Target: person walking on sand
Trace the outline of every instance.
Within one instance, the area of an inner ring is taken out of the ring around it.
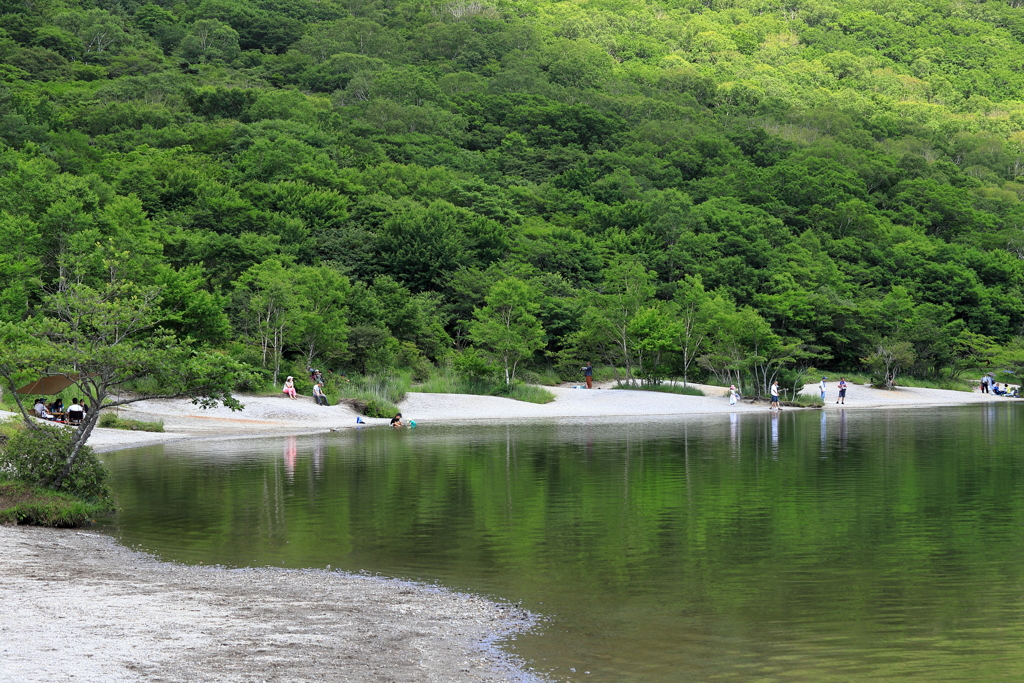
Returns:
[[[295,387],[294,386],[294,380],[292,376],[288,376],[284,384],[283,389],[283,393],[288,396],[293,400],[297,400]]]
[[[836,403],[845,405],[845,399],[847,388],[847,384],[844,377],[841,378],[838,384],[838,397]]]
[[[824,375],[819,383],[820,398],[824,403],[826,396],[826,379],[827,379]]]
[[[769,410],[773,408],[782,409],[779,400],[779,388],[777,380],[772,383],[770,388],[771,400]]]
[[[581,368],[584,373],[586,384],[587,389],[592,389],[593,383],[593,369],[592,362],[588,361],[586,365]]]

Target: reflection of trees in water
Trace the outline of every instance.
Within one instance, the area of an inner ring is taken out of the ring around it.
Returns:
[[[750,638],[761,621],[797,628],[763,649],[777,655],[809,635],[799,624],[824,623],[824,630],[855,638],[836,624],[857,623],[862,634],[883,628],[884,614],[902,614],[907,634],[926,626],[956,638],[956,622],[967,608],[977,624],[1024,605],[1006,591],[1019,585],[1024,554],[1014,520],[1024,519],[1024,473],[1013,450],[1020,440],[1016,403],[994,407],[920,411],[782,411],[643,423],[547,425],[369,430],[318,439],[299,439],[291,477],[281,455],[287,443],[267,444],[267,458],[226,463],[204,471],[165,463],[160,482],[181,482],[121,501],[126,510],[151,507],[154,524],[173,503],[164,493],[184,488],[199,501],[191,527],[217,530],[201,541],[214,552],[231,542],[237,563],[289,563],[295,566],[338,566],[420,576],[456,577],[460,586],[481,585],[501,596],[541,595],[548,608],[563,594],[573,609],[613,609],[625,594],[633,607],[669,624],[682,613],[711,636]],[[871,637],[868,647],[889,647],[893,639]],[[126,490],[115,466],[115,488]]]

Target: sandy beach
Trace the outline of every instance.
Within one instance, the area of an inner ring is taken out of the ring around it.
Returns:
[[[765,411],[767,404],[742,401],[730,407],[724,388],[707,385],[692,385],[704,391],[706,396],[692,396],[661,392],[611,389],[609,385],[596,385],[594,390],[565,387],[547,387],[557,398],[549,404],[533,404],[500,397],[453,394],[410,393],[399,406],[405,418],[423,425],[459,422],[623,418],[705,415]],[[240,396],[246,408],[235,413],[224,407],[205,410],[186,400],[155,400],[138,402],[120,409],[124,418],[163,421],[166,432],[152,433],[96,428],[89,444],[99,452],[185,439],[313,433],[356,427],[356,414],[348,405],[318,407],[309,396],[293,401],[284,397]],[[838,406],[836,384],[830,382],[824,410],[835,410],[841,407],[850,410],[962,405],[980,403],[999,403],[1018,400],[982,393],[906,387],[890,391],[859,385],[850,385],[845,404]],[[363,418],[368,426],[387,425],[388,419]],[[808,384],[803,393],[817,394],[817,384]]]
[[[111,538],[91,532],[0,527],[0,681],[34,682],[149,681],[533,681],[492,645],[498,640],[532,625],[531,616],[508,606],[427,586],[380,578],[323,571],[236,570],[168,564],[117,545]],[[721,387],[701,386],[705,397],[656,392],[614,390],[606,387],[591,389],[552,387],[556,400],[544,406],[495,397],[410,393],[400,406],[405,417],[425,426],[435,423],[662,417],[768,411],[766,404],[743,401],[731,407]],[[182,440],[301,434],[356,428],[356,413],[347,406],[318,407],[311,398],[241,396],[246,409],[234,413],[224,407],[205,411],[186,400],[146,400],[121,409],[124,418],[164,421],[164,434],[98,428],[89,442],[98,452]],[[824,410],[888,409],[1015,401],[987,394],[912,388],[887,391],[851,385],[845,405],[837,407],[835,386],[831,383]],[[386,426],[387,419],[364,419],[369,426]]]

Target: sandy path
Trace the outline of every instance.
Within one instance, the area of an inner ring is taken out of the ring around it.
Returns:
[[[533,618],[518,608],[423,585],[371,577],[323,571],[230,570],[163,563],[119,546],[111,538],[93,533],[0,526],[0,681],[15,683],[106,683],[128,681],[233,681],[430,682],[533,681],[492,647],[493,640],[530,627]]]

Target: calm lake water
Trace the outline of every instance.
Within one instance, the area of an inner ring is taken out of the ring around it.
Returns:
[[[124,543],[176,561],[236,566],[327,567],[432,581],[513,601],[551,618],[536,633],[517,639],[509,648],[555,680],[625,681],[1021,681],[1024,675],[1024,406],[1007,404],[923,410],[765,413],[609,424],[581,422],[487,426],[421,426],[414,430],[369,429],[312,437],[190,443],[105,454],[122,512],[105,526]]]

